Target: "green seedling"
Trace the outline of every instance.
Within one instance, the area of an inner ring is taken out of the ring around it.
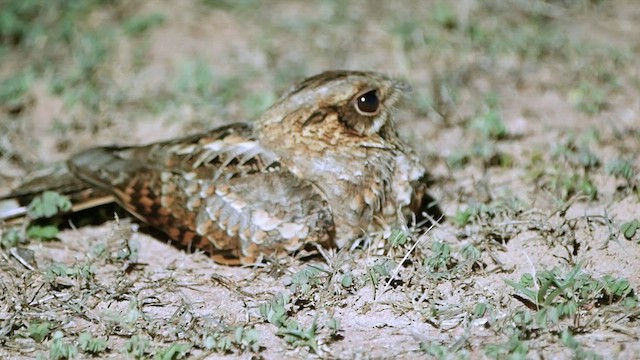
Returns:
[[[30,238],[44,241],[45,240],[49,240],[56,239],[59,233],[59,228],[55,225],[43,225],[45,226],[37,225],[31,225],[27,230],[26,235]]]
[[[510,336],[508,341],[506,343],[498,344],[494,344],[488,345],[485,349],[485,354],[489,357],[495,359],[526,359],[529,349],[528,343],[522,340],[519,336],[514,334],[515,335]]]
[[[29,326],[27,330],[28,336],[31,337],[35,341],[39,343],[48,337],[51,331],[52,324],[48,322],[44,322],[40,323],[34,323]]]
[[[7,249],[17,246],[25,241],[24,232],[16,228],[9,228],[7,229],[3,229],[0,235],[0,247]]]
[[[595,360],[599,360],[603,358],[594,352],[585,350],[581,344],[575,339],[569,329],[564,329],[561,334],[561,339],[563,344],[569,348],[574,352],[574,359]]]
[[[42,195],[35,197],[28,206],[28,214],[32,219],[49,218],[61,213],[66,212],[71,210],[72,204],[68,198],[56,192],[50,191],[45,191]]]
[[[158,350],[153,356],[154,360],[176,360],[185,358],[188,356],[191,349],[191,345],[187,344],[180,343],[176,343],[166,348]]]
[[[87,353],[93,355],[97,355],[103,352],[107,349],[107,340],[92,337],[90,333],[85,332],[79,335],[78,341],[79,347],[84,353]]]
[[[369,270],[369,277],[373,285],[377,286],[380,280],[389,276],[394,268],[397,266],[395,262],[390,259],[379,259]]]
[[[504,122],[500,113],[496,110],[490,110],[482,116],[475,119],[472,123],[472,128],[476,130],[485,137],[489,139],[498,140],[506,138],[508,134],[506,126]]]
[[[450,359],[451,355],[447,347],[441,344],[435,342],[429,341],[424,341],[419,343],[420,350],[424,352],[430,356],[437,359]]]
[[[604,110],[607,104],[607,94],[601,86],[596,86],[589,83],[581,83],[580,85],[569,92],[569,100],[576,109],[589,115],[594,115],[599,113]]]
[[[617,159],[607,164],[605,169],[607,174],[623,178],[629,181],[635,174],[632,162],[630,160],[622,159]]]
[[[307,266],[293,275],[289,289],[294,293],[299,290],[302,294],[307,294],[314,288],[320,285],[322,281],[326,274],[326,270],[320,267],[316,266]]]
[[[451,246],[444,242],[434,241],[431,246],[432,254],[431,256],[425,259],[425,266],[433,272],[438,272],[442,271],[447,270],[451,260]]]
[[[211,335],[206,336],[204,342],[204,347],[209,350],[214,350],[221,353],[224,353],[228,351],[232,348],[232,342],[230,338],[220,333],[216,333]]]
[[[274,296],[270,302],[261,304],[259,308],[260,314],[264,318],[270,323],[278,327],[283,325],[287,319],[285,306],[287,305],[290,299],[285,294],[279,294]]]
[[[579,309],[589,304],[606,301],[607,306],[625,299],[625,303],[636,303],[637,299],[627,279],[615,279],[609,276],[599,280],[595,279],[581,271],[580,265],[576,265],[566,276],[561,276],[557,270],[539,272],[535,277],[530,274],[524,274],[518,283],[507,279],[505,282],[518,291],[523,298],[537,309],[536,320],[538,324],[544,327],[548,321],[558,325],[559,320],[566,317],[574,316]]]
[[[134,335],[125,342],[124,351],[125,353],[134,358],[139,359],[144,358],[148,352],[150,342],[149,339],[144,336],[140,335]]]
[[[19,109],[25,101],[25,96],[31,87],[34,80],[34,73],[31,71],[24,71],[0,81],[0,104],[3,104],[10,109]]]
[[[403,230],[399,229],[394,229],[396,230],[393,230],[388,240],[392,247],[400,247],[404,246],[407,242],[408,239],[406,234]]]
[[[254,329],[246,329],[242,327],[237,327],[234,333],[234,339],[236,344],[242,349],[248,349],[253,352],[257,352],[260,350],[259,337],[259,332]]]
[[[460,208],[456,209],[456,213],[454,217],[454,221],[458,226],[462,227],[470,223],[471,219],[474,214],[474,208],[470,206],[462,210]]]
[[[302,329],[298,322],[290,319],[285,326],[278,329],[277,335],[282,336],[286,342],[290,344],[294,347],[309,347],[316,355],[319,351],[317,336],[317,324],[315,320],[308,329]]]
[[[636,234],[640,228],[640,220],[636,219],[633,220],[625,223],[621,225],[620,230],[624,237],[629,240],[633,238]]]
[[[158,26],[164,23],[165,19],[165,15],[158,13],[154,13],[131,17],[126,21],[122,25],[125,32],[130,35],[140,35],[148,31],[153,28]]]
[[[49,356],[50,360],[64,360],[71,359],[77,356],[78,350],[74,345],[63,341],[64,335],[61,331],[56,331],[53,336],[53,340],[50,347]]]
[[[354,285],[354,281],[353,276],[351,273],[344,275],[341,280],[341,286],[345,288],[349,288],[353,286]]]

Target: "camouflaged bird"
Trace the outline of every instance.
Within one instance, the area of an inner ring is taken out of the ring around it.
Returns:
[[[138,147],[103,147],[91,149],[74,156],[66,163],[75,175],[86,182],[113,195],[118,203],[139,219],[163,231],[173,240],[208,251],[216,261],[224,264],[253,263],[262,254],[279,254],[296,251],[309,242],[335,246],[340,248],[366,233],[403,225],[416,216],[420,220],[431,199],[426,193],[426,171],[412,150],[398,137],[393,120],[394,107],[407,87],[404,83],[374,72],[330,71],[306,79],[284,95],[252,124],[236,123],[200,134]]]

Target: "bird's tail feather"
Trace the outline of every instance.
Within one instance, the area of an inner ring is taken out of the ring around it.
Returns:
[[[37,196],[46,191],[54,191],[68,197],[72,204],[72,208],[70,212],[76,212],[114,202],[114,198],[104,192],[91,187],[90,185],[76,176],[70,171],[65,163],[58,163],[34,173],[21,184],[6,194],[0,196],[0,223],[18,223],[22,222],[27,214],[29,203]]]

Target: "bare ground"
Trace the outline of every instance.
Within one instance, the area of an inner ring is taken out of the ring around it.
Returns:
[[[302,256],[249,268],[220,266],[202,254],[180,251],[129,218],[63,230],[56,241],[34,242],[4,249],[0,264],[0,356],[13,358],[54,357],[55,346],[75,346],[85,358],[79,335],[85,331],[108,344],[98,357],[129,357],[133,334],[149,340],[144,355],[162,358],[194,357],[293,358],[315,356],[333,358],[633,358],[640,354],[639,308],[633,290],[617,297],[604,290],[580,297],[592,283],[587,280],[537,302],[504,280],[520,281],[522,274],[540,275],[555,268],[560,284],[577,265],[585,279],[627,279],[631,290],[640,287],[640,232],[627,239],[619,229],[640,216],[640,21],[640,6],[634,1],[463,1],[452,3],[427,1],[277,2],[163,1],[140,4],[125,1],[91,7],[73,20],[75,32],[68,43],[58,42],[53,33],[13,40],[4,35],[0,76],[31,73],[26,90],[3,99],[0,117],[0,187],[6,193],[31,172],[85,148],[101,144],[142,144],[238,121],[250,121],[291,84],[326,69],[344,68],[382,71],[406,79],[414,87],[397,119],[400,132],[414,145],[433,175],[432,194],[439,200],[448,220],[425,234],[410,234],[406,245],[391,246],[382,234],[369,234],[364,246],[314,257]],[[284,335],[286,325],[260,313],[280,294],[286,294],[283,319],[295,320],[305,332]],[[51,327],[42,340],[35,339],[28,327],[47,322]],[[17,261],[16,249],[35,256],[31,271]],[[188,347],[171,355],[164,351],[178,344]],[[132,31],[136,19],[150,27]],[[258,333],[256,348],[247,331]],[[556,319],[550,312],[567,310]]]

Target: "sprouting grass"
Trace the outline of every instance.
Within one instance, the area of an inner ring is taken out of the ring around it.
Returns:
[[[606,165],[606,172],[610,175],[622,178],[626,180],[630,180],[634,177],[635,173],[634,166],[633,168],[632,162],[626,159],[616,159]]]
[[[528,344],[534,334],[539,334],[541,330],[561,329],[560,342],[571,349],[578,358],[602,358],[597,353],[586,349],[575,339],[574,335],[595,331],[597,324],[589,320],[591,315],[601,307],[613,307],[615,312],[637,308],[638,300],[634,290],[626,279],[617,279],[608,275],[597,279],[583,272],[577,264],[568,274],[562,274],[558,268],[533,274],[526,273],[516,282],[505,278],[505,282],[518,292],[515,297],[530,309],[517,312],[510,329],[514,333],[507,343],[490,345],[486,349],[488,355],[498,358],[502,356],[516,354],[525,355],[528,351]]]
[[[2,80],[0,84],[0,104],[8,108],[12,111],[16,111],[21,107],[25,105],[26,100],[25,95],[31,87],[34,80],[34,75],[32,71],[26,70],[21,73],[16,74]]]
[[[414,88],[397,114],[399,134],[406,136],[434,177],[431,187],[446,213],[446,220],[424,235],[420,230],[392,228],[383,234],[363,234],[363,240],[351,250],[325,250],[321,257],[303,252],[281,261],[272,259],[251,269],[219,267],[200,255],[180,253],[133,230],[128,218],[94,228],[60,217],[70,206],[62,197],[46,192],[30,206],[29,222],[22,227],[0,226],[0,342],[0,356],[64,359],[85,357],[174,359],[213,356],[270,357],[430,357],[446,359],[555,357],[559,354],[589,359],[625,356],[636,348],[638,310],[635,279],[628,275],[628,258],[639,246],[637,135],[633,116],[639,87],[635,62],[639,55],[626,34],[607,42],[607,29],[594,26],[589,20],[615,28],[614,13],[602,7],[625,5],[588,1],[568,2],[474,1],[457,4],[442,1],[369,4],[236,1],[167,2],[149,7],[124,1],[59,1],[11,0],[3,2],[0,23],[0,186],[39,166],[40,156],[55,150],[71,152],[93,144],[145,140],[148,135],[171,137],[181,135],[162,129],[167,124],[190,131],[213,127],[217,122],[249,121],[260,115],[280,93],[304,77],[329,68],[379,70],[406,79]],[[29,127],[58,104],[62,107],[50,121],[53,139],[34,139]],[[606,336],[623,345],[614,349],[592,339]],[[167,34],[185,36],[183,42],[163,43]],[[228,280],[225,286],[210,281],[212,272]],[[603,261],[619,262],[625,266],[603,266]]]
[[[587,305],[592,303],[610,305],[621,302],[628,306],[636,306],[638,301],[628,281],[624,279],[614,279],[607,275],[601,280],[597,280],[581,272],[580,266],[576,266],[567,275],[563,276],[556,270],[539,272],[535,277],[530,274],[524,274],[518,283],[507,279],[505,282],[522,294],[523,301],[534,306],[537,312],[535,319],[538,325],[545,327],[548,322],[558,324],[561,319],[576,316],[579,310]]]
[[[625,223],[621,225],[620,230],[623,235],[625,238],[630,240],[636,236],[640,229],[640,220],[636,219],[634,219],[634,220],[626,222]]]
[[[598,113],[605,109],[607,104],[606,100],[608,95],[600,86],[587,83],[581,83],[578,87],[570,91],[569,96],[570,101],[577,109],[590,115],[593,115]]]

